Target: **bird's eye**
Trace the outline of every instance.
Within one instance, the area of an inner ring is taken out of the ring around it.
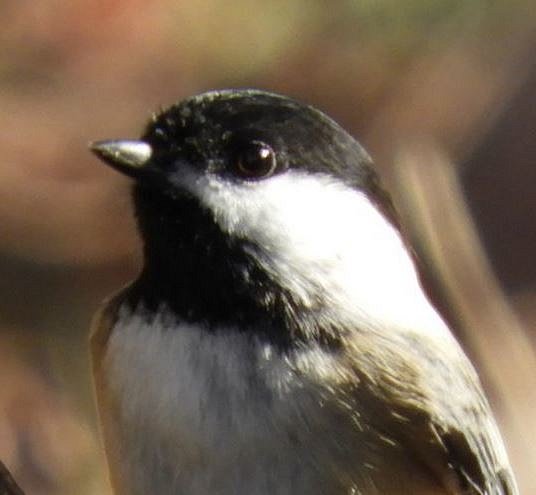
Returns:
[[[236,174],[246,179],[258,179],[265,178],[273,174],[276,169],[277,163],[274,151],[269,145],[260,141],[249,141],[238,146],[234,153],[233,164],[234,170]]]

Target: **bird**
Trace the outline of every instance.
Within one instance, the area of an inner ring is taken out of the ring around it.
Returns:
[[[136,279],[106,301],[94,320],[90,345],[97,404],[112,487],[117,495],[165,494],[204,495],[319,495],[516,495],[518,491],[501,436],[476,372],[449,328],[423,290],[410,245],[403,234],[396,210],[366,150],[348,133],[322,111],[286,96],[255,89],[224,89],[194,95],[154,114],[139,139],[100,140],[89,145],[97,157],[132,180],[132,201],[143,248],[143,265]]]

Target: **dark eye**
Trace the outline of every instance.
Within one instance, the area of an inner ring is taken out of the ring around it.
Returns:
[[[275,154],[272,148],[268,145],[260,141],[249,141],[238,146],[235,151],[233,159],[233,165],[235,173],[246,179],[258,179],[267,177],[273,174],[276,169],[277,164]]]

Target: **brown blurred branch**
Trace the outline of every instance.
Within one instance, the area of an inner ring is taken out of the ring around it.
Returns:
[[[0,461],[0,495],[24,495],[24,493],[14,480],[6,466]]]
[[[420,146],[403,149],[396,163],[395,170],[398,200],[405,222],[424,267],[425,279],[435,301],[439,301],[444,314],[457,333],[480,372],[484,383],[498,409],[498,416],[509,447],[510,455],[523,493],[536,493],[536,477],[532,468],[536,465],[536,422],[534,416],[536,401],[536,355],[527,334],[507,303],[499,287],[477,235],[464,201],[454,167],[436,148]]]

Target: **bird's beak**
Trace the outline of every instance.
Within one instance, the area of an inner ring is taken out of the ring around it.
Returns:
[[[90,149],[95,155],[118,171],[133,178],[139,178],[146,170],[152,155],[152,148],[148,143],[138,140],[109,140],[90,143]]]

